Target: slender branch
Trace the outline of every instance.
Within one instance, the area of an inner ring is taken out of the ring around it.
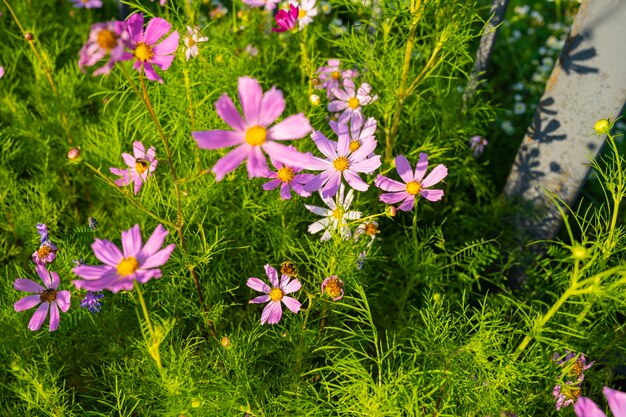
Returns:
[[[159,349],[160,343],[160,339],[158,342],[156,339],[154,329],[151,323],[146,304],[143,296],[142,291],[137,281],[133,280],[134,284],[135,291],[138,295],[139,301],[148,329],[150,336],[150,344],[148,347],[150,355],[155,361],[160,372],[162,372],[162,366]]]

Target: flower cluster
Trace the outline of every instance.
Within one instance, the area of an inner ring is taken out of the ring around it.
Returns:
[[[577,354],[568,350],[563,357],[557,353],[553,356],[553,361],[565,369],[560,378],[565,381],[555,386],[553,390],[553,395],[556,400],[556,407],[557,411],[566,406],[576,403],[581,393],[581,386],[584,379],[584,371],[588,369],[593,365],[595,361],[588,363],[584,354]]]

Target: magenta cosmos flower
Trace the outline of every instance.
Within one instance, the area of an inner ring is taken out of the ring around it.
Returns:
[[[351,187],[359,191],[366,191],[370,186],[360,178],[359,173],[366,173],[373,172],[381,165],[380,156],[376,155],[369,157],[374,150],[377,144],[376,140],[366,141],[353,152],[351,151],[350,138],[347,125],[340,123],[337,128],[339,132],[339,137],[336,148],[321,132],[315,130],[311,136],[319,149],[328,159],[312,157],[307,168],[314,170],[324,170],[304,186],[304,190],[311,192],[322,188],[322,197],[327,198],[335,195],[343,177]]]
[[[103,4],[102,5],[102,0],[70,0],[74,5],[75,8],[101,8]]]
[[[272,288],[258,278],[252,277],[249,278],[246,285],[256,291],[265,293],[265,295],[259,296],[249,301],[249,303],[269,303],[262,312],[261,321],[261,325],[266,323],[271,324],[275,324],[279,322],[282,316],[282,309],[281,302],[285,304],[295,315],[300,309],[301,303],[294,298],[285,295],[298,291],[301,287],[301,283],[296,279],[291,280],[289,276],[283,274],[279,283],[277,270],[268,264],[265,267],[266,274],[272,286]]]
[[[273,179],[262,186],[265,191],[274,190],[280,186],[280,197],[285,200],[291,199],[291,189],[297,194],[303,197],[307,197],[311,195],[311,193],[304,190],[303,186],[313,178],[313,174],[303,173],[305,174],[298,174],[301,170],[298,168],[288,166],[276,161],[272,160],[272,164],[276,169],[278,171],[271,171],[266,177]]]
[[[175,55],[179,40],[179,33],[175,30],[167,37],[159,43],[159,40],[163,38],[171,29],[171,24],[165,20],[157,17],[150,20],[144,32],[144,19],[143,14],[139,13],[128,18],[127,25],[130,38],[129,43],[132,54],[126,52],[125,59],[136,59],[133,67],[141,73],[145,71],[146,76],[149,80],[154,81],[163,82],[162,78],[155,72],[154,65],[158,66],[161,70],[165,71],[170,67]]]
[[[358,76],[358,72],[354,70],[346,70],[342,71],[340,70],[341,62],[339,59],[329,59],[327,62],[327,66],[323,66],[316,70],[317,71],[320,83],[316,85],[316,89],[325,89],[327,93],[327,98],[330,99],[333,97],[332,89],[339,88],[341,82],[346,79],[352,79]]]
[[[299,6],[294,6],[293,4],[289,4],[289,10],[279,10],[275,17],[276,23],[278,27],[272,28],[272,31],[277,32],[283,32],[292,30],[296,29],[298,24],[299,10]]]
[[[132,290],[135,280],[143,284],[153,278],[161,278],[160,266],[166,264],[176,244],[171,244],[161,249],[168,232],[163,226],[159,224],[148,240],[142,245],[142,237],[139,225],[134,226],[121,234],[122,252],[111,241],[96,239],[92,246],[95,257],[105,265],[80,265],[73,268],[73,272],[84,280],[77,280],[71,281],[77,288],[89,291],[100,291],[106,289],[115,293],[121,290]]]
[[[269,169],[263,150],[274,160],[291,167],[304,168],[309,159],[309,155],[305,155],[276,142],[302,138],[312,130],[309,121],[302,113],[289,116],[274,126],[268,127],[283,113],[285,105],[282,92],[274,87],[264,94],[257,80],[247,77],[240,77],[238,85],[239,95],[244,117],[242,118],[227,94],[223,94],[214,105],[218,114],[233,130],[215,130],[192,132],[192,136],[197,142],[199,147],[205,149],[216,149],[233,146],[238,146],[219,160],[212,169],[218,182],[247,159],[247,170],[250,177],[268,177]]]
[[[352,113],[361,113],[361,108],[377,100],[377,95],[370,95],[371,87],[368,83],[362,83],[358,90],[355,90],[355,85],[353,79],[344,79],[343,84],[344,89],[336,88],[332,88],[332,93],[338,99],[329,103],[327,109],[331,112],[342,112],[339,116],[338,121],[342,123],[347,123]]]
[[[57,291],[61,280],[56,272],[49,272],[44,265],[37,265],[36,271],[45,286],[43,286],[32,280],[19,278],[14,281],[14,289],[21,291],[29,292],[38,294],[27,296],[21,299],[14,304],[14,308],[16,312],[24,311],[32,308],[37,305],[41,304],[32,317],[29,323],[28,328],[32,331],[39,330],[48,315],[50,310],[49,331],[53,331],[57,330],[60,319],[59,307],[62,312],[66,312],[70,306],[70,292],[66,290],[61,291]]]
[[[118,21],[113,22],[99,23],[91,25],[88,40],[79,52],[79,68],[84,72],[86,67],[90,67],[94,65],[108,54],[109,59],[104,66],[94,71],[94,76],[105,74],[109,74],[116,62],[123,60],[126,56],[125,49],[126,42],[128,42],[129,36],[127,31],[126,22]]]
[[[146,153],[143,142],[137,141],[133,143],[133,156],[127,153],[122,153],[123,160],[128,166],[127,170],[113,167],[109,168],[112,173],[121,177],[114,182],[119,186],[124,186],[134,182],[134,194],[137,194],[145,181],[151,176],[156,169],[158,162],[155,156],[155,150],[154,145],[150,147]]]
[[[609,388],[605,386],[603,389],[603,393],[608,403],[610,409],[614,417],[626,417],[626,393]],[[580,397],[573,409],[578,417],[606,417],[605,413],[601,411],[599,407],[591,400],[585,397]]]
[[[380,200],[388,204],[394,204],[404,200],[399,209],[405,211],[409,211],[414,207],[415,197],[418,194],[430,201],[436,202],[440,200],[445,193],[441,190],[436,189],[430,190],[428,188],[438,183],[447,176],[448,172],[446,167],[442,164],[437,165],[425,179],[424,177],[428,167],[428,157],[426,153],[421,153],[414,173],[407,159],[402,155],[398,155],[395,160],[396,169],[404,183],[396,181],[379,174],[375,181],[375,185],[379,188],[390,193],[384,193],[380,196]]]

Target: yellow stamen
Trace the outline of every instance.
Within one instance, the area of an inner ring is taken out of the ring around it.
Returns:
[[[46,289],[40,293],[40,301],[43,302],[47,302],[49,303],[55,301],[57,296],[57,291],[53,289]]]
[[[379,232],[376,224],[372,222],[365,224],[364,231],[365,229],[365,233],[371,236],[373,236],[377,234]]]
[[[138,43],[135,49],[134,54],[135,58],[143,62],[146,62],[151,59],[154,55],[154,54],[150,46],[142,42]]]
[[[354,140],[350,142],[349,148],[351,152],[354,152],[360,148],[361,144],[358,140]]]
[[[339,171],[343,171],[349,168],[349,162],[347,158],[345,157],[339,157],[333,161],[333,165],[336,170]]]
[[[410,194],[415,195],[419,193],[422,189],[420,182],[412,181],[406,184],[406,191]]]
[[[283,291],[279,288],[272,288],[269,294],[271,301],[281,301],[284,295]]]
[[[52,248],[47,245],[42,245],[37,251],[38,257],[41,259],[43,259],[50,255],[51,252],[52,254]]]
[[[288,167],[283,167],[278,170],[277,175],[278,179],[279,179],[283,182],[288,183],[292,181],[294,177],[294,173],[292,169]]]
[[[135,168],[137,173],[141,175],[142,174],[147,170],[148,170],[149,165],[148,161],[142,158],[137,158]]]
[[[356,97],[353,97],[348,100],[348,106],[353,110],[359,107],[360,106],[360,102],[359,101]]]
[[[331,76],[334,80],[338,80],[340,77],[340,73],[339,71],[336,71],[332,72]]]
[[[248,128],[246,132],[245,140],[249,145],[256,146],[262,145],[266,140],[267,135],[267,131],[265,127],[257,125],[252,127]]]
[[[117,272],[121,277],[125,277],[131,275],[140,267],[135,257],[129,257],[123,259],[117,266]]]
[[[344,210],[340,208],[336,208],[332,213],[332,217],[336,218],[334,219],[340,220],[342,217],[344,213]]]
[[[343,282],[339,280],[339,279],[335,277],[331,277],[326,283],[324,290],[324,293],[328,295],[333,299],[338,297],[341,296],[342,286],[343,288]]]
[[[186,42],[188,47],[191,47],[195,45],[195,42],[192,36],[188,36],[187,38],[187,42]]]
[[[107,52],[114,48],[117,44],[117,35],[113,31],[109,30],[100,30],[97,35],[97,39],[96,41],[99,46],[107,51]]]
[[[307,14],[306,10],[302,9],[300,9],[298,14],[298,18],[300,19],[304,18]]]

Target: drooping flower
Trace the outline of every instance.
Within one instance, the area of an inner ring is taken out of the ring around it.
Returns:
[[[301,113],[289,116],[273,126],[269,127],[283,112],[285,105],[282,92],[274,87],[264,93],[257,80],[247,77],[241,77],[238,84],[240,100],[244,117],[242,118],[227,94],[223,94],[215,104],[217,113],[233,130],[213,130],[192,132],[193,137],[202,149],[216,149],[233,146],[237,147],[220,159],[212,169],[218,182],[247,159],[247,170],[250,178],[268,176],[269,170],[263,151],[269,155],[272,160],[291,167],[304,168],[310,157],[277,142],[302,138],[311,131],[309,120]]]
[[[605,386],[603,389],[603,393],[608,403],[610,409],[614,417],[626,417],[626,392],[617,391]],[[581,396],[574,407],[575,414],[579,417],[606,417],[605,413],[601,411],[599,407],[591,399]]]
[[[243,0],[243,3],[251,7],[265,7],[266,10],[270,11],[275,9],[277,5],[282,0]]]
[[[148,240],[142,245],[142,237],[139,225],[134,226],[121,234],[122,251],[109,240],[96,239],[92,246],[95,256],[105,265],[80,265],[73,268],[73,272],[84,280],[77,280],[71,281],[77,288],[92,291],[101,291],[106,289],[115,293],[121,290],[131,290],[135,280],[143,284],[153,278],[160,278],[162,274],[159,267],[166,263],[175,247],[175,244],[171,244],[161,249],[168,232],[163,226],[159,224]]]
[[[75,8],[101,8],[103,4],[101,0],[70,0],[73,4]]]
[[[279,283],[277,270],[268,264],[265,267],[266,274],[271,284],[271,287],[261,280],[255,277],[249,278],[246,285],[256,291],[262,292],[266,295],[258,296],[248,302],[251,303],[269,303],[263,310],[261,318],[261,325],[266,323],[271,324],[275,324],[279,322],[282,316],[282,309],[281,302],[285,304],[295,315],[300,309],[301,303],[294,298],[285,295],[298,291],[301,287],[301,283],[295,278],[293,280],[287,275],[282,275]]]
[[[278,27],[272,28],[272,31],[277,32],[283,32],[293,30],[295,30],[298,22],[299,11],[299,7],[289,4],[289,11],[279,10],[275,17],[276,23]]]
[[[344,199],[345,186],[342,183],[339,187],[339,191],[336,202],[332,197],[324,198],[320,192],[322,199],[329,209],[305,204],[305,208],[313,213],[325,217],[313,223],[308,228],[309,233],[314,234],[324,230],[324,232],[320,240],[325,241],[331,239],[331,231],[339,230],[342,237],[347,240],[351,235],[350,229],[346,222],[348,220],[356,220],[360,218],[363,213],[356,211],[348,211],[353,200],[353,189],[349,190]]]
[[[371,239],[366,246],[370,246],[376,238],[376,235],[380,232],[378,228],[379,224],[375,221],[367,221],[360,224],[355,231],[354,236],[355,240],[363,236],[367,236]]]
[[[477,136],[472,136],[469,141],[470,147],[470,148],[474,153],[474,157],[476,157],[480,156],[483,152],[485,147],[488,143],[487,139],[484,138],[480,136],[476,135]]]
[[[43,286],[33,280],[20,278],[16,279],[14,283],[14,289],[38,294],[27,296],[21,299],[14,304],[15,311],[19,312],[27,310],[41,304],[32,317],[29,323],[28,328],[32,331],[39,330],[48,315],[50,310],[49,331],[53,331],[57,330],[60,319],[59,307],[62,312],[66,312],[70,306],[70,292],[66,290],[58,291],[60,279],[56,272],[49,272],[44,265],[37,265],[36,271],[45,286]]]
[[[101,303],[98,301],[104,297],[104,293],[95,293],[88,290],[85,296],[81,301],[79,306],[82,308],[87,308],[90,313],[96,313],[100,312],[101,308]]]
[[[112,69],[117,62],[127,59],[128,53],[125,52],[125,47],[129,39],[126,22],[120,21],[113,21],[115,22],[98,23],[92,25],[90,31],[87,42],[83,46],[79,52],[79,59],[78,64],[81,71],[85,73],[85,67],[90,67],[96,65],[100,60],[108,55],[109,59],[103,66],[95,70],[93,75],[109,74]]]
[[[340,133],[336,147],[319,131],[314,131],[311,136],[319,149],[327,159],[312,157],[308,165],[309,170],[324,170],[304,186],[304,190],[311,192],[321,188],[323,197],[330,197],[335,195],[343,178],[353,188],[359,191],[366,191],[370,186],[360,178],[359,173],[369,173],[381,166],[380,155],[370,156],[376,147],[376,140],[367,141],[352,151],[347,125],[339,123],[337,128]]]
[[[342,123],[347,123],[352,113],[361,113],[361,108],[377,100],[378,96],[376,95],[370,95],[371,87],[368,83],[362,83],[356,91],[353,79],[343,79],[343,89],[337,87],[330,90],[337,100],[331,101],[328,105],[327,109],[331,112],[341,112],[339,116],[338,121]]]
[[[407,159],[402,155],[398,155],[395,160],[396,169],[404,183],[396,181],[379,174],[375,181],[375,185],[379,188],[390,193],[384,193],[380,196],[380,200],[388,204],[393,204],[403,201],[399,208],[400,210],[409,211],[414,207],[416,195],[420,195],[430,201],[436,202],[440,200],[445,193],[441,190],[428,188],[438,183],[447,176],[447,168],[442,164],[437,165],[425,179],[424,177],[428,167],[428,156],[424,153],[420,153],[420,157],[414,173]]]
[[[336,276],[331,276],[323,280],[321,287],[321,293],[329,296],[333,301],[337,301],[343,298],[344,294],[344,282]]]
[[[208,42],[208,37],[201,36],[199,27],[195,27],[187,26],[187,30],[188,34],[184,39],[184,43],[187,48],[185,54],[186,60],[189,60],[190,58],[198,56],[199,52],[197,43]]]
[[[339,88],[344,79],[352,79],[358,76],[358,72],[354,70],[346,70],[342,71],[340,70],[341,62],[339,59],[329,59],[327,62],[327,66],[322,66],[316,70],[320,83],[316,85],[316,89],[325,89],[327,93],[327,98],[330,99],[333,97],[333,89]]]
[[[301,31],[308,25],[313,22],[313,17],[317,16],[318,12],[316,5],[316,0],[302,0],[298,1],[294,0],[290,0],[288,4],[299,7],[298,17],[299,29]]]
[[[58,249],[49,239],[44,240],[40,246],[32,255],[32,259],[35,264],[40,265],[45,265],[53,262],[56,258],[56,253]]]
[[[156,17],[150,20],[144,32],[144,17],[142,13],[138,13],[129,17],[127,21],[127,25],[130,38],[129,44],[132,54],[126,53],[125,59],[134,59],[135,61],[133,68],[138,70],[140,74],[145,71],[146,78],[153,81],[163,82],[162,78],[157,74],[153,66],[158,66],[161,70],[166,71],[172,64],[179,41],[179,33],[175,30],[163,40],[159,42],[171,29],[171,24],[164,19]]]
[[[313,178],[314,174],[299,174],[301,169],[282,164],[279,162],[271,160],[272,164],[277,171],[270,171],[266,177],[273,179],[263,185],[263,189],[266,191],[274,190],[280,186],[280,197],[285,200],[291,199],[291,189],[297,194],[303,197],[307,197],[311,195],[311,193],[304,190],[303,186]]]
[[[40,236],[40,243],[43,243],[48,240],[48,229],[46,224],[36,223],[37,232]]]
[[[114,182],[117,186],[124,186],[134,182],[134,194],[137,194],[145,181],[151,176],[156,169],[158,162],[155,156],[155,149],[152,145],[146,153],[143,143],[136,140],[133,144],[133,156],[127,153],[122,153],[122,158],[129,168],[125,169],[111,167],[110,170],[112,173],[121,177]]]

